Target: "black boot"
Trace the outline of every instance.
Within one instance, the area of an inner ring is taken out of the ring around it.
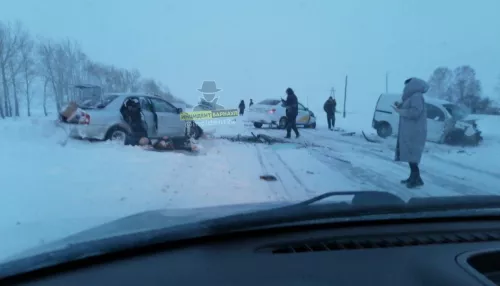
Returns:
[[[414,174],[415,173],[411,172],[409,177],[407,179],[399,181],[402,183],[400,184],[406,184],[412,180],[414,176]]]
[[[416,177],[415,184],[418,186],[423,186],[424,184],[424,183],[422,179],[418,173],[418,176]]]
[[[416,174],[415,176],[406,183],[407,188],[415,188],[423,185],[424,184],[422,179],[421,179],[419,174]]]
[[[404,180],[401,180],[400,183],[403,184],[407,184],[411,179],[411,175],[410,177]]]

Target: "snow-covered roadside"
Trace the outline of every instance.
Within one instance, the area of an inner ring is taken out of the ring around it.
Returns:
[[[3,257],[36,245],[124,216],[147,210],[165,208],[189,208],[218,205],[288,200],[301,200],[325,191],[350,189],[357,190],[360,186],[352,183],[333,173],[323,165],[308,159],[306,150],[275,150],[268,146],[257,146],[245,144],[236,144],[223,140],[201,140],[203,155],[192,156],[181,153],[168,153],[148,152],[136,147],[123,146],[107,142],[93,143],[71,139],[65,147],[56,143],[66,136],[62,130],[56,128],[51,120],[46,118],[0,120],[0,131],[3,138],[0,142],[0,155],[3,165],[1,174],[3,186],[0,192],[3,207],[0,222],[0,233],[4,233],[0,252]],[[260,180],[259,176],[268,173],[275,174],[279,179],[278,183]],[[242,125],[234,125],[230,128],[235,134]],[[336,176],[336,182],[333,186],[329,179]],[[225,127],[215,126],[213,128],[223,131]]]
[[[429,144],[422,168],[427,186],[418,190],[408,190],[397,181],[407,176],[408,166],[392,162],[393,151],[391,138],[382,144],[368,143],[358,134],[350,138],[328,130],[319,122],[317,130],[301,129],[302,137],[297,142],[318,144],[325,147],[301,148],[292,144],[282,145],[246,144],[213,139],[201,140],[202,154],[196,157],[180,153],[166,153],[148,152],[136,147],[128,147],[107,142],[91,143],[72,139],[64,148],[56,143],[66,136],[47,118],[0,120],[0,155],[3,165],[0,175],[4,184],[0,194],[3,203],[0,231],[4,238],[0,247],[1,258],[33,246],[50,241],[117,218],[147,210],[165,208],[188,208],[257,202],[302,200],[324,192],[371,189],[390,191],[403,197],[484,193],[498,193],[500,176],[496,176],[491,157],[500,147],[495,141],[493,133],[484,124],[485,144],[462,153],[454,152],[460,150]],[[284,130],[257,129],[245,125],[241,117],[235,124],[204,127],[206,132],[216,136],[258,133],[264,133],[278,137],[284,136]],[[366,120],[350,114],[349,122],[340,120],[337,124],[348,131],[355,130]],[[276,175],[278,181],[269,183],[258,178],[264,174]]]
[[[370,128],[363,129],[372,121],[366,114],[349,114],[348,118],[337,120],[337,126],[345,130],[344,132],[336,132],[328,130],[325,125],[320,121],[317,129],[300,129],[302,136],[298,139],[291,139],[293,141],[324,146],[324,148],[308,148],[311,155],[354,181],[361,184],[366,188],[391,191],[405,198],[417,196],[439,196],[467,194],[500,194],[500,174],[497,170],[499,158],[498,153],[500,146],[500,133],[496,127],[500,122],[500,117],[492,116],[475,116],[481,118],[478,122],[479,128],[483,131],[484,141],[480,146],[463,148],[431,143],[426,143],[426,150],[421,167],[426,186],[417,190],[409,190],[404,186],[399,184],[399,180],[406,178],[409,171],[407,165],[393,161],[395,145],[395,138],[388,138],[379,143],[371,143],[364,140],[361,131],[374,135],[375,131]],[[260,129],[248,127],[249,131],[280,137],[284,135],[284,130]],[[353,136],[342,136],[342,133],[356,132]]]

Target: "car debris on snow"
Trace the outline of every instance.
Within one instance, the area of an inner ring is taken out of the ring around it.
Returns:
[[[275,181],[278,179],[275,176],[271,175],[264,175],[260,176],[260,179],[267,181]]]

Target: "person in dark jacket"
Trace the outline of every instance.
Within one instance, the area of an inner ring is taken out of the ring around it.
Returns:
[[[249,106],[250,107],[254,104],[252,99],[250,99]]]
[[[290,138],[291,136],[291,130],[293,129],[297,139],[300,135],[296,125],[296,118],[298,114],[298,99],[294,92],[291,88],[287,88],[286,90],[287,98],[286,100],[281,99],[283,103],[286,108],[287,126],[286,125],[287,133],[287,134],[285,138]]]
[[[242,116],[244,114],[245,106],[244,100],[241,100],[240,104],[239,105],[239,115]]]
[[[125,141],[125,145],[138,145],[140,139],[147,136],[147,129],[143,120],[141,110],[140,102],[138,98],[131,98],[126,100],[120,109],[120,112],[125,122],[130,126],[131,132],[127,137]]]
[[[326,112],[328,125],[328,129],[332,131],[335,126],[335,119],[336,105],[336,101],[331,95],[326,102],[324,104],[324,111]]]

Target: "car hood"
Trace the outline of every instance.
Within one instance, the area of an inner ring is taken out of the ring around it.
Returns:
[[[476,124],[477,119],[463,119],[461,120],[457,120],[455,124],[455,128],[464,129],[464,130],[469,128],[470,127],[473,129],[477,129],[477,122]]]
[[[172,227],[190,223],[242,213],[269,209],[289,205],[294,202],[268,202],[264,203],[242,204],[208,207],[189,209],[162,209],[143,212],[125,217],[73,234],[66,237],[28,250],[7,258],[5,261],[14,260],[61,249],[72,244],[101,239],[122,235],[157,229]]]

